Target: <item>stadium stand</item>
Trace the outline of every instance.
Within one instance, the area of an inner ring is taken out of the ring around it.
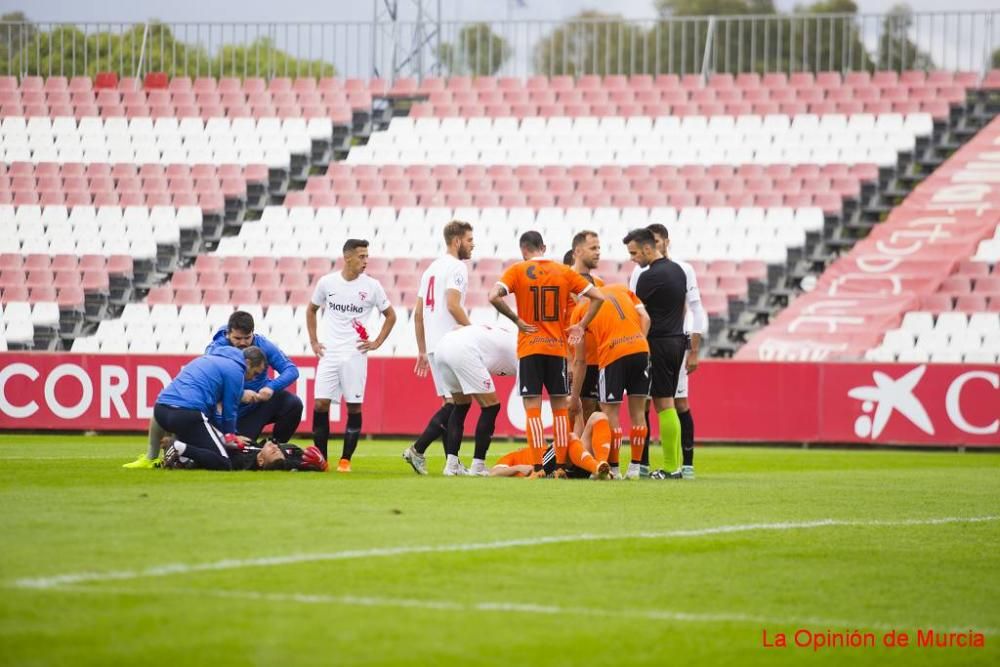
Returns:
[[[0,79],[0,135],[4,166],[0,181],[0,283],[6,346],[25,348],[71,345],[77,352],[200,352],[211,330],[237,306],[257,310],[262,327],[291,352],[306,352],[302,312],[315,277],[328,270],[346,235],[373,239],[370,273],[380,278],[400,311],[400,323],[379,355],[414,355],[411,314],[415,276],[439,252],[438,229],[453,216],[476,222],[477,250],[468,303],[477,322],[496,319],[484,296],[504,261],[517,257],[516,235],[527,228],[541,229],[552,249],[562,251],[577,228],[593,228],[605,239],[601,275],[623,281],[631,269],[619,240],[626,229],[659,221],[671,227],[672,252],[695,263],[711,320],[712,349],[730,355],[793,300],[801,280],[818,275],[873,228],[889,209],[995,113],[989,91],[1000,86],[1000,77],[951,72],[837,73],[783,75],[582,77],[398,79],[390,89],[380,80],[173,78],[151,74],[142,82],[109,76]],[[953,307],[991,306],[986,277],[976,268],[964,284],[957,275],[947,293]],[[873,339],[856,354],[875,355]]]

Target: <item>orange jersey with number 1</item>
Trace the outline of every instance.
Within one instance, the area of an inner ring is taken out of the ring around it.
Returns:
[[[545,259],[533,259],[520,262],[508,268],[498,281],[515,296],[518,316],[538,330],[530,334],[518,333],[517,353],[519,358],[539,354],[566,358],[567,354],[566,328],[569,324],[569,309],[566,304],[570,294],[580,294],[592,286],[589,282],[568,266]]]
[[[649,351],[648,343],[641,330],[641,321],[637,308],[640,303],[639,298],[624,285],[619,284],[602,287],[605,300],[588,329],[594,335],[597,345],[598,365],[602,368],[625,356]]]

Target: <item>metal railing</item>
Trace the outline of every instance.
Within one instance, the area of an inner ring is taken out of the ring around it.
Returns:
[[[82,23],[0,23],[0,73],[19,75],[94,75],[100,71],[115,71],[121,76],[140,76],[149,70],[194,76],[330,76],[395,79],[402,76],[491,75],[505,76],[611,74],[707,74],[716,73],[935,69],[987,71],[1000,48],[1000,10],[901,14],[787,14],[755,16],[685,17],[642,20],[591,18],[563,21],[502,21],[487,23],[414,21],[322,23]]]

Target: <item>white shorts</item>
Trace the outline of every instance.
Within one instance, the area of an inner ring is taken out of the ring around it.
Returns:
[[[367,355],[354,351],[346,353],[333,353],[327,352],[317,363],[314,398],[319,399],[328,399],[337,404],[343,401],[349,403],[361,403],[364,397],[367,377]]]
[[[433,380],[437,396],[446,397],[450,397],[451,393],[444,384],[440,362],[435,360],[435,353],[428,353],[428,360],[431,376]]]
[[[495,393],[495,386],[491,375],[480,356],[477,350],[468,348],[454,348],[445,350],[439,350],[436,354],[438,367],[442,375],[442,383],[448,395],[459,393],[467,395]]]
[[[688,398],[688,373],[686,369],[686,363],[688,352],[685,352],[678,376],[678,380],[674,398]]]

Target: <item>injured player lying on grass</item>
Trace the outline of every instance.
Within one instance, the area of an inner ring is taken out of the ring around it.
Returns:
[[[227,446],[227,454],[231,462],[233,471],[254,470],[289,470],[327,472],[328,463],[316,446],[310,446],[304,450],[294,445],[267,440],[260,443]],[[184,456],[186,444],[178,441],[171,435],[165,435],[161,441],[164,451],[162,468],[171,469],[198,469],[199,467],[193,460]]]
[[[565,467],[565,477],[572,479],[611,479],[611,470],[608,460],[612,439],[612,433],[607,417],[602,413],[594,413],[588,420],[582,434],[578,437],[574,432],[569,433],[568,463]],[[502,456],[489,472],[489,476],[502,477],[539,477],[533,474],[534,469],[531,447],[526,447]],[[554,450],[550,445],[543,455],[543,468],[545,476],[553,477],[557,468]]]

